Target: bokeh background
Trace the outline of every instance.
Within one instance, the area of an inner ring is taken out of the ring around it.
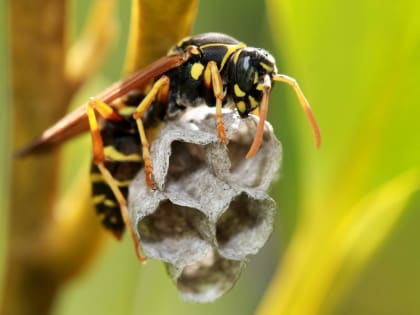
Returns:
[[[182,303],[161,263],[153,261],[142,267],[134,258],[131,242],[127,236],[121,244],[109,239],[87,270],[64,287],[56,303],[53,315],[89,314],[256,314],[367,314],[420,314],[420,255],[419,244],[420,195],[416,192],[420,182],[418,170],[420,159],[420,59],[420,2],[405,0],[400,1],[368,0],[343,1],[329,0],[204,1],[200,2],[193,33],[217,31],[229,34],[253,46],[266,48],[276,56],[279,71],[296,78],[310,101],[322,131],[323,143],[320,150],[315,149],[309,127],[291,88],[277,84],[272,92],[269,118],[283,144],[284,154],[280,177],[270,190],[278,205],[275,232],[261,253],[252,258],[235,287],[218,301],[207,305]],[[10,110],[6,21],[6,7],[2,1],[0,11],[0,94],[1,98],[0,113],[0,252],[5,253],[7,225],[8,167],[10,152],[8,144],[12,132],[17,132],[9,122]],[[120,78],[125,58],[130,6],[129,1],[120,1],[117,12],[119,24],[117,38],[100,73],[91,79],[74,100],[75,105]],[[72,4],[72,36],[77,36],[89,10],[89,1],[75,0]],[[66,153],[78,148],[89,155],[89,139],[85,137],[66,147]],[[68,163],[75,167],[82,164],[70,157]]]

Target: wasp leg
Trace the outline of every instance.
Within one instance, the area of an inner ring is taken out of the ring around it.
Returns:
[[[141,245],[133,230],[130,218],[128,214],[127,204],[126,200],[118,186],[117,182],[115,180],[104,164],[105,157],[104,154],[103,142],[95,113],[95,111],[102,117],[108,120],[113,120],[117,121],[122,119],[121,118],[118,113],[111,107],[102,101],[95,99],[91,99],[87,106],[87,114],[92,138],[93,154],[93,159],[105,181],[112,191],[119,205],[124,223],[128,230],[133,241],[137,258],[142,262],[146,262],[146,258],[142,252]]]
[[[142,151],[143,159],[145,167],[146,179],[146,183],[150,188],[155,189],[155,184],[153,178],[153,168],[150,155],[150,148],[143,125],[142,118],[151,105],[157,95],[161,100],[166,100],[169,92],[170,80],[167,76],[163,76],[154,83],[152,88],[146,96],[137,107],[133,117],[136,121],[140,136],[142,147]]]
[[[217,128],[218,136],[221,142],[226,143],[227,141],[227,137],[225,131],[222,112],[222,104],[224,97],[223,85],[220,73],[218,69],[217,65],[215,61],[211,61],[206,65],[205,73],[204,84],[208,87],[213,89],[213,92],[216,99],[216,124]]]
[[[121,120],[121,118],[117,112],[111,107],[105,103],[99,100],[92,98],[87,105],[87,115],[89,123],[92,140],[93,152],[93,158],[95,163],[99,162],[103,162],[105,158],[104,155],[103,143],[102,139],[96,118],[95,111],[102,117],[107,120],[116,121]]]

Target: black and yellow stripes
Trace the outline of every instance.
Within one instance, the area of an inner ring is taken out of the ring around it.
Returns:
[[[101,173],[96,165],[92,162],[91,172],[92,194],[93,203],[96,210],[101,219],[102,224],[108,229],[112,231],[117,238],[120,238],[124,230],[124,224],[118,202],[114,194],[111,189],[105,181]],[[129,185],[137,173],[144,165],[140,162],[129,162],[124,161],[120,162],[106,162],[105,166],[113,176],[115,181],[123,196],[127,198]]]
[[[132,117],[136,107],[143,97],[143,93],[133,92],[115,101],[112,106],[121,117],[120,121],[115,121],[100,117],[99,120],[99,132],[103,145],[104,166],[112,176],[112,181],[118,188],[124,198],[127,198],[129,185],[135,176],[143,166],[142,152],[141,143],[134,119]],[[118,200],[96,164],[92,161],[91,172],[92,198],[95,209],[101,219],[102,224],[118,238],[122,236],[125,226]]]
[[[143,150],[140,136],[136,122],[133,116],[138,106],[144,98],[145,93],[135,90],[115,100],[111,105],[121,118],[119,121],[111,120],[102,117],[98,115],[98,129],[103,145],[104,166],[112,177],[112,181],[119,190],[125,199],[127,198],[129,185],[136,175],[144,166]],[[95,163],[92,163],[91,170],[92,196],[94,206],[105,228],[109,229],[117,238],[121,237],[125,227],[119,203],[114,193],[106,181],[98,167]],[[142,120],[147,132],[148,138],[153,139],[156,131],[162,123],[165,110],[165,106],[158,101],[153,101],[153,106],[144,113]]]
[[[114,235],[118,238],[120,238],[124,230],[124,224],[119,207],[119,206],[113,193],[109,186],[106,184],[97,166],[92,162],[91,173],[91,177],[96,180],[92,180],[92,196],[93,204],[95,208],[98,215],[100,216],[101,222],[105,228],[111,230]],[[127,189],[123,187],[120,187],[122,193],[126,196],[127,194]]]

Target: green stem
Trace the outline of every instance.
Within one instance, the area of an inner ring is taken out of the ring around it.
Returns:
[[[11,65],[14,133],[12,142],[18,147],[28,142],[52,122],[63,114],[67,106],[70,94],[67,87],[63,69],[66,54],[65,39],[65,20],[67,5],[65,1],[45,0],[15,0],[9,2],[10,21]],[[8,251],[6,265],[5,284],[0,314],[48,314],[57,293],[58,283],[42,266],[40,259],[41,255],[36,248],[41,232],[50,218],[57,185],[58,153],[13,162],[11,172],[12,177],[9,219]]]

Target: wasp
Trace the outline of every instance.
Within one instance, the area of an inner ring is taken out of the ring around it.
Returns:
[[[282,82],[291,86],[311,125],[317,147],[321,141],[320,131],[308,102],[295,79],[278,73],[274,57],[264,49],[251,47],[227,35],[216,33],[207,33],[185,38],[169,50],[168,54],[141,70],[114,84],[79,108],[63,118],[47,130],[36,140],[16,155],[21,156],[34,152],[44,151],[83,132],[90,131],[93,149],[93,161],[91,171],[93,198],[97,213],[102,216],[102,224],[119,239],[127,226],[133,240],[137,256],[141,261],[145,259],[129,218],[126,202],[129,184],[140,169],[145,167],[146,183],[152,190],[155,186],[153,179],[153,169],[149,149],[149,142],[161,124],[171,119],[175,119],[187,109],[204,103],[211,107],[215,107],[216,119],[215,126],[220,142],[228,142],[223,123],[222,108],[227,104],[233,104],[240,116],[245,119],[250,113],[258,113],[259,120],[253,142],[245,158],[251,158],[257,153],[262,141],[264,126],[267,116],[270,92],[274,82]]]

